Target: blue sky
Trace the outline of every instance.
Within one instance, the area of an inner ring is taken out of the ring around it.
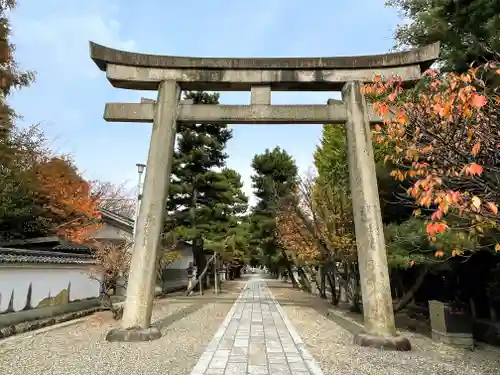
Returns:
[[[79,168],[87,178],[113,181],[117,184],[128,180],[132,188],[136,179],[136,163],[146,161],[151,126],[147,124],[106,123],[102,118],[105,102],[138,102],[142,96],[155,97],[155,93],[114,89],[89,58],[88,47],[89,40],[115,48],[147,53],[179,55],[227,57],[295,57],[375,54],[387,52],[393,45],[393,32],[399,20],[395,10],[384,7],[384,0],[358,0],[342,1],[266,0],[238,1],[231,0],[191,1],[148,0],[143,2],[119,0],[19,0],[19,5],[12,15],[13,42],[17,45],[16,56],[22,68],[37,71],[37,81],[33,86],[15,93],[10,100],[15,109],[24,117],[22,124],[40,123],[55,149],[73,155]],[[255,154],[278,145],[292,154],[303,173],[312,165],[312,155],[321,137],[321,125],[236,125],[227,149],[229,156],[227,164],[242,174],[246,192],[250,193],[251,160]],[[330,97],[337,97],[339,93],[273,93],[272,104],[323,104]],[[222,104],[249,104],[249,93],[223,93],[221,99]]]

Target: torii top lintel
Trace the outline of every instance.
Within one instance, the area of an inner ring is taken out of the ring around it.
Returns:
[[[90,56],[101,70],[105,71],[108,64],[113,64],[140,67],[175,69],[277,69],[298,69],[302,70],[317,69],[359,69],[411,65],[420,64],[424,69],[428,68],[433,61],[437,59],[439,51],[439,42],[421,48],[400,52],[374,55],[356,56],[289,58],[214,58],[156,55],[130,52],[109,48],[90,41]]]
[[[407,51],[375,55],[341,57],[287,58],[214,58],[155,55],[121,51],[90,42],[90,56],[99,68],[107,73],[108,78],[114,86],[135,89],[156,89],[159,80],[182,78],[180,83],[185,89],[200,88],[209,86],[215,89],[246,89],[256,84],[268,85],[277,90],[288,89],[298,89],[327,90],[349,80],[372,80],[374,73],[402,75],[404,80],[413,81],[438,58],[440,48],[438,43]]]

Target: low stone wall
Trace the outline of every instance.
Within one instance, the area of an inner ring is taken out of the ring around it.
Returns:
[[[0,329],[0,340],[17,334],[21,334],[27,332],[62,323],[68,321],[84,317],[94,313],[103,309],[99,306],[88,309],[67,313],[53,317],[27,321],[2,327]]]
[[[66,304],[32,309],[28,310],[9,313],[0,315],[0,328],[13,325],[20,323],[37,320],[55,317],[61,315],[94,308],[99,306],[100,302],[98,298],[93,298],[84,300],[71,302]]]

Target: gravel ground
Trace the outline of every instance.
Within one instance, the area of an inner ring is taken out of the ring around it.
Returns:
[[[318,298],[296,290],[292,290],[290,285],[270,280],[267,284],[285,311],[289,319],[307,345],[311,353],[319,363],[325,375],[382,375],[405,375],[409,374],[438,375],[487,375],[500,374],[500,349],[485,346],[472,352],[455,348],[432,341],[430,338],[409,332],[403,332],[411,341],[413,348],[412,352],[399,352],[383,351],[355,346],[352,342],[353,338],[351,334],[326,317],[328,303]]]
[[[226,316],[244,285],[244,281],[226,283],[225,292],[216,298],[210,289],[205,296],[174,296],[155,302],[153,321],[160,325],[163,336],[159,340],[143,343],[109,343],[104,340],[106,332],[118,324],[110,319],[108,314],[101,313],[91,316],[78,324],[55,329],[32,337],[25,334],[0,344],[0,375],[60,375],[99,374],[152,375],[158,374],[167,375],[188,375],[216,331]]]

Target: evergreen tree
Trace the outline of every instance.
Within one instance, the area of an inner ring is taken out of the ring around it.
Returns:
[[[173,156],[172,173],[169,198],[167,202],[167,209],[170,215],[167,220],[167,231],[175,230],[176,236],[185,240],[192,240],[202,237],[209,232],[207,227],[202,221],[204,207],[212,202],[211,198],[215,195],[218,187],[216,183],[221,177],[213,168],[224,168],[227,155],[224,151],[227,142],[232,136],[232,132],[225,125],[213,124],[182,124],[178,130],[177,141],[177,146]],[[202,92],[187,92],[184,99],[193,99],[194,104],[219,104],[219,94]]]
[[[10,41],[10,23],[7,17],[8,13],[17,5],[17,0],[1,0],[0,3],[0,136],[4,135],[13,125],[13,121],[15,113],[6,101],[7,96],[11,93],[12,89],[18,89],[29,85],[34,79],[34,74],[31,72],[24,72],[19,69],[14,57],[15,46]]]
[[[224,253],[230,260],[232,252],[229,245],[229,240],[239,236],[240,225],[243,219],[242,217],[246,211],[248,199],[242,191],[243,184],[241,180],[241,176],[235,171],[231,169],[225,169],[220,172],[213,172],[207,180],[208,184],[204,190],[206,191],[205,200],[205,205],[201,206],[197,212],[198,218],[196,221],[197,225],[196,229],[204,233],[205,243],[206,247]]]
[[[250,218],[250,223],[252,235],[252,245],[260,249],[261,262],[276,273],[281,265],[290,268],[290,263],[287,258],[284,251],[279,245],[276,230],[276,224],[275,220],[280,200],[285,198],[294,191],[297,181],[298,170],[294,160],[286,151],[277,147],[271,151],[267,149],[263,154],[257,155],[253,158],[252,167],[255,171],[252,178],[254,193],[258,200],[257,204],[253,209]]]
[[[37,219],[37,215],[42,211],[42,207],[35,204],[36,193],[28,176],[30,168],[37,159],[44,140],[38,127],[33,127],[29,129],[11,132],[15,118],[15,113],[7,102],[7,98],[13,89],[18,89],[29,85],[34,79],[34,73],[20,71],[14,57],[14,46],[10,41],[10,23],[7,14],[17,5],[15,0],[1,0],[0,5],[0,224],[1,229],[0,238],[4,239],[19,237],[42,235],[47,227]]]
[[[226,261],[232,262],[234,251],[244,251],[244,243],[240,234],[240,216],[247,212],[247,198],[242,191],[241,177],[236,171],[224,168],[227,155],[224,151],[227,141],[232,137],[232,132],[226,125],[214,124],[183,124],[180,128],[178,134],[178,143],[174,155],[172,170],[172,178],[167,208],[168,213],[166,223],[165,230],[172,238],[193,241],[198,265],[203,268],[204,261],[200,251],[202,247],[221,252]],[[202,92],[188,92],[184,99],[193,99],[195,104],[218,104],[219,94]]]
[[[411,22],[399,25],[396,31],[395,36],[397,43],[397,47],[420,47],[437,41],[441,42],[441,61],[445,70],[463,72],[468,69],[468,64],[473,62],[482,63],[492,58],[495,53],[500,53],[500,40],[499,36],[500,24],[500,0],[390,0],[387,4],[400,10],[403,16]]]

